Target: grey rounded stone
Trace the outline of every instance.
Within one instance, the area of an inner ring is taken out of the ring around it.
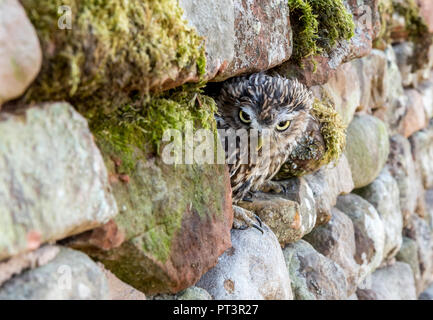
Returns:
[[[232,230],[232,248],[228,249],[223,255],[219,257],[218,264],[204,275],[196,285],[204,289],[211,294],[214,299],[231,300],[247,299],[268,300],[293,300],[289,277],[281,248],[276,237],[264,223],[264,234],[253,228],[249,228],[245,230]]]
[[[344,272],[338,264],[319,253],[308,243],[303,240],[288,245],[283,251],[287,266],[290,275],[292,288],[296,300],[339,300],[347,298],[347,281]]]
[[[386,125],[379,119],[370,115],[356,115],[347,129],[347,144],[345,153],[349,162],[352,174],[353,181],[356,188],[364,187],[373,181],[377,177],[384,166],[388,157],[389,151],[389,139]]]
[[[0,300],[78,300],[109,299],[109,289],[107,280],[102,270],[86,255],[82,253],[71,249],[62,248],[54,259],[45,265],[37,268],[26,271],[4,283],[0,288]]]
[[[400,249],[402,242],[403,219],[400,207],[399,189],[397,183],[386,167],[377,178],[372,183],[365,187],[354,191],[356,193],[361,196],[375,207],[383,223],[385,234],[384,255],[383,259],[388,260],[394,257]]]
[[[355,260],[360,267],[359,271],[358,282],[362,281],[377,268],[379,267],[382,261],[384,249],[385,233],[383,223],[373,205],[359,196],[354,194],[339,196],[336,207],[351,219],[354,227],[356,248]]]

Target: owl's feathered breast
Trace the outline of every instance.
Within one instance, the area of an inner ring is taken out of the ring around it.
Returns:
[[[309,123],[309,113],[312,103],[311,93],[300,83],[280,77],[273,77],[261,73],[245,77],[235,78],[225,83],[217,99],[218,113],[216,117],[218,128],[233,132],[240,129],[252,129],[239,120],[239,110],[246,107],[253,112],[254,123],[260,131],[262,127],[271,128],[282,114],[287,114],[292,116],[289,130],[282,132],[270,131],[269,147],[267,157],[260,156],[251,162],[251,154],[247,154],[248,163],[245,163],[245,157],[243,153],[251,151],[250,145],[243,149],[240,145],[242,139],[236,139],[236,148],[229,148],[227,139],[223,142],[226,148],[226,158],[229,168],[234,202],[243,199],[248,192],[258,190],[263,183],[271,179],[275,175],[286,160]]]

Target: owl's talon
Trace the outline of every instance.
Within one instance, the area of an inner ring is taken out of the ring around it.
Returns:
[[[262,221],[259,216],[255,215],[255,219],[259,222],[260,227],[264,226],[263,225]],[[263,230],[261,230],[262,232],[263,234]]]
[[[253,224],[252,227],[256,228],[258,230],[263,234],[264,234],[264,232],[263,228],[262,228],[256,224]]]
[[[254,193],[252,191],[248,191],[246,194],[248,195],[246,196],[242,199],[242,201],[249,202],[253,202]]]
[[[235,229],[244,230],[250,227],[256,228],[258,230],[263,234],[264,232],[263,228],[263,224],[260,218],[256,215],[250,211],[235,205],[233,207],[234,214],[233,227]]]

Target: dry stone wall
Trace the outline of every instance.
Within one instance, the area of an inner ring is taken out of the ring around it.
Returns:
[[[0,299],[283,299],[316,300],[433,299],[433,8],[431,0],[358,0],[326,1],[300,0],[295,3],[311,4],[312,12],[303,11],[304,20],[294,19],[300,10],[292,0],[232,0],[210,1],[175,0],[130,2],[124,6],[113,0],[109,6],[82,1],[56,1],[4,0],[0,2]],[[215,103],[209,90],[228,78],[261,71],[297,79],[306,85],[320,102],[335,108],[345,126],[346,146],[338,158],[315,171],[274,182],[282,192],[256,192],[244,207],[255,212],[264,221],[263,234],[256,229],[232,230],[233,215],[230,180],[225,164],[185,164],[173,166],[162,162],[160,150],[163,130],[183,127],[187,120],[202,128],[214,128]],[[298,30],[305,30],[311,38],[302,38]],[[345,14],[327,19],[336,10]],[[317,35],[327,29],[330,36]]]

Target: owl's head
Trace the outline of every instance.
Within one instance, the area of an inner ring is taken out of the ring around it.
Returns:
[[[220,94],[216,100],[218,107],[217,123],[219,128],[226,129],[254,129],[269,134],[271,143],[285,148],[300,138],[305,131],[310,119],[310,112],[313,102],[313,97],[307,88],[296,80],[289,80],[280,76],[271,76],[261,73],[235,78],[226,82],[222,88]]]

